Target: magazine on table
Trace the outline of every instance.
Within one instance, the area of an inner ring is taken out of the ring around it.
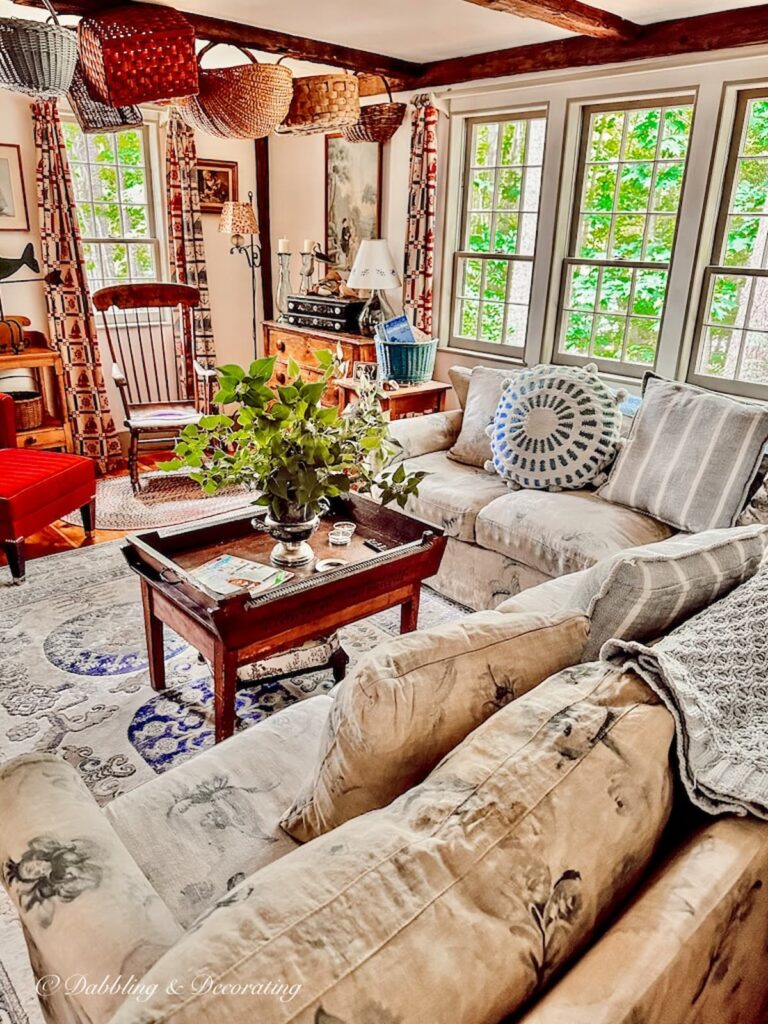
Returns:
[[[294,574],[282,569],[225,553],[206,562],[192,571],[192,575],[207,588],[218,594],[227,595],[246,588],[252,593],[259,593],[279,585],[292,578]]]
[[[401,315],[385,322],[381,324],[381,334],[387,342],[414,344],[416,340],[412,326],[405,315]]]

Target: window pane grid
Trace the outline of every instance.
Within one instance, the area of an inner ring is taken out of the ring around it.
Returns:
[[[579,203],[574,216],[570,253],[566,259],[559,336],[559,352],[580,359],[598,358],[629,367],[654,365],[684,176],[693,107],[691,101],[662,101],[640,107],[591,110],[585,117],[582,132],[582,161],[577,188]]]
[[[462,248],[455,255],[452,340],[462,343],[524,348],[541,185],[545,117],[536,115],[494,121],[468,122],[461,241]]]

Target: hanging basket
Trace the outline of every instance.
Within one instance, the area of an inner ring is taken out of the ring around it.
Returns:
[[[134,3],[130,6],[114,8],[98,15],[84,17],[79,24],[80,55],[89,88],[94,96],[104,103],[117,107],[133,105],[196,94],[198,90],[198,71],[195,57],[194,30],[188,20],[173,8],[142,3]]]
[[[293,95],[291,71],[279,63],[262,65],[247,49],[236,47],[249,58],[251,63],[227,68],[203,69],[201,65],[202,58],[217,43],[213,42],[204,47],[198,55],[199,94],[179,101],[178,107],[182,117],[190,126],[221,138],[253,139],[264,138],[271,134],[287,115]]]
[[[348,142],[355,143],[371,142],[376,143],[384,143],[390,140],[404,120],[407,108],[406,104],[393,102],[390,87],[386,79],[383,80],[390,102],[367,105],[361,108],[359,119],[355,124],[342,128],[341,133]]]
[[[59,24],[55,11],[48,0],[43,0],[53,19],[52,24],[13,18],[0,18],[0,87],[37,98],[47,99],[63,96],[68,92],[73,78],[77,56],[77,45],[73,34]]]
[[[340,73],[328,75],[303,77],[294,80],[293,97],[288,114],[281,126],[277,128],[278,133],[315,134],[340,130],[357,122],[360,114],[359,87],[357,78],[353,74]]]
[[[88,88],[80,60],[78,60],[68,97],[70,105],[83,133],[90,134],[119,131],[123,129],[140,127],[143,123],[142,115],[138,107],[134,106],[113,107],[94,98]]]

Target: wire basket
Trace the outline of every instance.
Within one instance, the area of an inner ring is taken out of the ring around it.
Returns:
[[[400,342],[386,341],[377,335],[375,342],[378,362],[382,368],[382,374],[384,378],[403,384],[420,384],[432,379],[435,364],[438,343],[437,339],[413,342]]]
[[[81,62],[78,60],[68,98],[74,114],[83,133],[90,134],[119,131],[126,128],[137,128],[143,124],[142,112],[135,105],[116,107],[103,103],[92,96],[88,88]]]
[[[182,118],[190,125],[221,138],[254,139],[268,137],[288,114],[293,95],[291,70],[279,64],[260,63],[246,48],[236,47],[249,58],[251,63],[227,68],[205,69],[201,67],[202,58],[217,43],[211,42],[198,53],[199,94],[180,100],[178,106]]]
[[[357,76],[346,73],[303,77],[294,80],[293,96],[287,116],[277,129],[278,133],[316,134],[339,130],[356,123],[360,114],[359,88]]]
[[[78,31],[81,58],[88,85],[96,98],[115,107],[137,105],[153,101],[192,95],[198,93],[198,68],[195,56],[195,34],[192,25],[182,14],[172,8],[144,3],[134,3],[129,6],[119,7],[81,19]]]
[[[0,87],[37,98],[53,98],[66,95],[71,85],[77,59],[77,43],[72,33],[59,24],[55,11],[48,0],[43,0],[53,19],[52,24],[13,18],[0,18]]]
[[[366,142],[383,143],[389,141],[403,122],[407,108],[406,104],[393,102],[392,95],[388,81],[382,77],[390,102],[369,105],[361,107],[359,119],[356,123],[341,129],[341,133],[346,140],[352,143],[362,143]]]

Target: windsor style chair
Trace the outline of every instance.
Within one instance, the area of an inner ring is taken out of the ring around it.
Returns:
[[[199,304],[199,291],[189,286],[165,283],[150,283],[108,287],[95,292],[92,298],[95,308],[101,313],[112,364],[112,376],[119,390],[125,415],[125,425],[130,432],[129,473],[134,494],[140,489],[139,466],[139,447],[175,440],[185,426],[199,422],[200,418],[211,411],[216,377],[215,370],[204,368],[194,356],[194,310]]]

